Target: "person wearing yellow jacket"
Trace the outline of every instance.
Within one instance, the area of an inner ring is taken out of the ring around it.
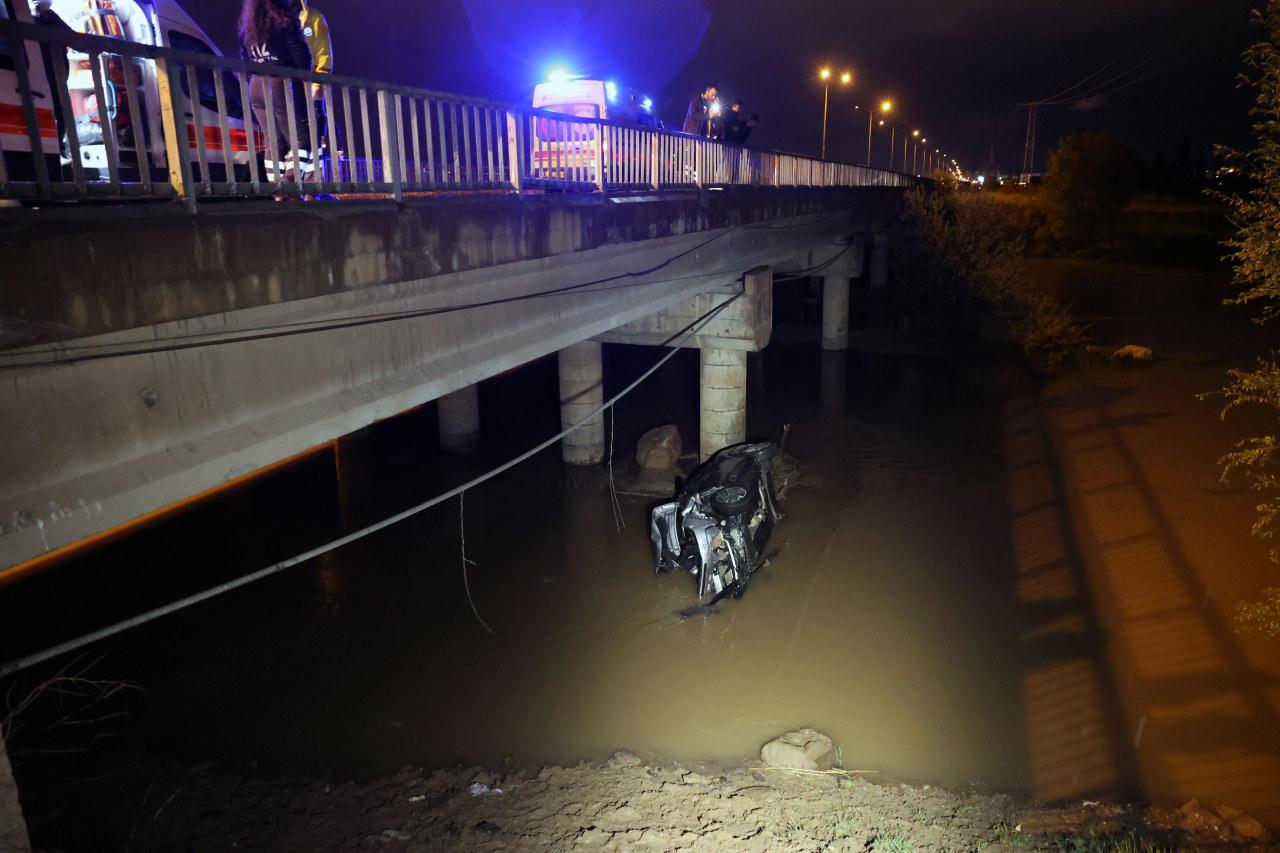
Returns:
[[[329,28],[324,14],[305,0],[299,0],[300,9],[299,20],[303,35],[307,42],[312,56],[312,72],[319,74],[333,74],[333,58],[332,43]],[[312,83],[310,89],[316,116],[318,132],[325,147],[329,146],[327,135],[326,105],[322,85],[318,83]]]

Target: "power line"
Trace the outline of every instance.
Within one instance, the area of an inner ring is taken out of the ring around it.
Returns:
[[[453,489],[354,532],[256,571],[40,651],[0,665],[0,679],[65,654],[240,588],[367,537],[455,497],[459,496],[540,453],[615,405],[679,353],[682,345],[696,334],[721,312],[742,297],[746,290],[741,290],[716,307],[706,312],[665,340],[661,345],[671,347],[670,351],[620,392],[577,422],[509,461]]]

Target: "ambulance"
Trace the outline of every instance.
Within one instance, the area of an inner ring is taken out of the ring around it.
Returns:
[[[601,119],[637,128],[659,129],[662,125],[654,113],[652,99],[632,88],[620,86],[614,81],[575,77],[562,68],[554,68],[548,73],[546,81],[535,86],[531,105],[536,109],[580,119]],[[562,123],[552,118],[540,115],[535,121],[531,160],[533,178],[554,181],[572,180],[594,174],[597,125],[584,123]],[[624,153],[610,150],[607,142],[602,142],[601,149],[605,162],[605,179],[610,182],[612,170],[622,171]]]
[[[73,50],[67,52],[67,90],[72,116],[65,122],[67,133],[74,132],[80,145],[81,163],[89,180],[106,178],[108,164],[104,120],[114,127],[120,153],[121,174],[125,180],[135,180],[144,165],[154,174],[164,174],[167,156],[161,137],[161,112],[155,65],[152,61],[117,55],[103,55],[104,104],[98,104],[89,56]],[[23,56],[15,57],[8,41],[0,38],[0,143],[9,180],[33,180],[32,148],[21,103],[15,63],[22,60],[28,73],[42,150],[52,178],[69,173],[70,142],[60,139],[55,118],[53,83],[37,42],[23,42]],[[223,55],[204,31],[175,0],[53,0],[53,10],[77,32],[219,56]],[[229,164],[247,164],[250,150],[245,131],[247,104],[242,103],[240,81],[234,73],[197,68],[194,99],[184,67],[176,68],[188,122],[187,131],[190,159],[197,161],[195,115],[199,111],[211,180],[220,180]],[[222,73],[232,150],[226,152],[218,118],[214,73]],[[31,23],[27,0],[0,0],[0,18]],[[135,91],[129,92],[123,63],[130,63]],[[254,150],[262,150],[260,134],[255,134]],[[60,60],[56,47],[51,53],[52,63]]]

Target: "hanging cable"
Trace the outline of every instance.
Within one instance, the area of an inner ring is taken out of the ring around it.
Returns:
[[[620,392],[580,420],[522,454],[459,486],[357,531],[256,571],[59,644],[1,665],[0,679],[70,652],[263,579],[346,545],[358,541],[453,498],[461,495],[540,453],[604,412],[640,385],[680,352],[680,347],[729,306],[741,298],[745,290],[741,290],[706,312],[661,343],[671,350]]]
[[[474,561],[469,560],[466,553],[465,518],[465,492],[458,494],[459,502],[459,528],[462,574],[467,600],[476,619],[483,628],[491,635],[497,636],[493,630],[480,615],[472,596],[469,584],[469,566],[475,565]]]

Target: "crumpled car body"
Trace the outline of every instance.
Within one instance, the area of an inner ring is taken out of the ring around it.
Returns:
[[[777,507],[772,461],[778,450],[772,443],[746,443],[723,448],[692,473],[673,500],[652,509],[650,533],[655,549],[657,575],[684,570],[695,576],[699,603],[709,605],[728,595],[740,597],[753,574],[764,564],[764,548],[782,514]]]

